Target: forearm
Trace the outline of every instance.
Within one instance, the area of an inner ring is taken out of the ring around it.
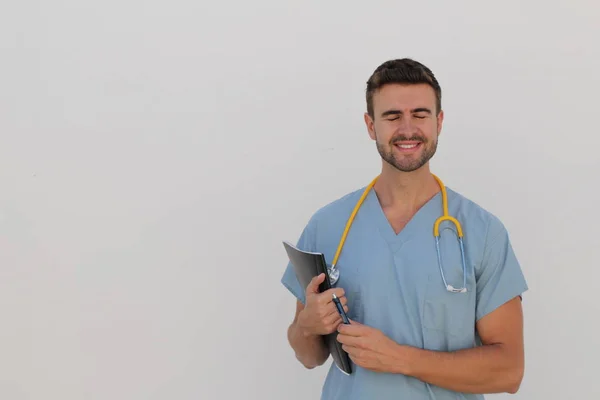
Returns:
[[[513,393],[517,391],[521,381],[523,372],[521,358],[501,343],[450,352],[440,352],[400,346],[406,355],[400,372],[437,386],[458,392],[473,393],[499,393],[504,392]]]
[[[298,324],[296,320],[288,327],[288,340],[295,353],[297,359],[307,368],[311,369],[324,364],[329,356],[329,351],[322,337],[318,335],[306,334]]]

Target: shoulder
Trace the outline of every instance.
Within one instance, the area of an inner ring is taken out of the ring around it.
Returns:
[[[347,219],[348,213],[352,211],[365,189],[366,188],[362,187],[333,200],[323,205],[314,212],[311,219],[317,222],[323,222],[338,218],[342,216]]]
[[[447,189],[450,212],[461,222],[465,231],[465,236],[469,235],[472,238],[479,238],[483,245],[488,245],[501,237],[508,240],[508,231],[505,225],[496,214],[470,198],[463,194],[448,187]]]
[[[334,235],[339,235],[343,229],[356,204],[365,190],[366,186],[352,191],[345,194],[326,203],[313,212],[307,224],[307,229],[316,237],[325,238]]]
[[[463,227],[464,239],[466,250],[474,263],[477,276],[485,276],[486,273],[491,274],[501,265],[508,265],[508,269],[516,269],[520,275],[520,267],[513,250],[508,229],[498,216],[474,201],[455,191],[448,189],[449,212],[458,219]]]
[[[454,191],[448,190],[449,212],[455,216],[463,226],[465,247],[466,254],[473,268],[473,277],[476,290],[476,309],[477,321],[511,299],[522,295],[528,288],[526,280],[520,263],[512,245],[507,228],[497,215],[474,201],[461,194]]]

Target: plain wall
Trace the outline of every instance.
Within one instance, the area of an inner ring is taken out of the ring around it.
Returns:
[[[0,364],[0,398],[13,400],[298,399],[318,398],[327,367],[305,371],[287,345],[286,330],[294,314],[294,298],[279,282],[287,261],[281,240],[295,241],[315,209],[369,182],[379,172],[380,159],[363,123],[365,81],[377,65],[390,58],[413,57],[431,67],[442,85],[446,120],[432,168],[446,183],[500,217],[508,228],[531,290],[525,296],[526,375],[520,392],[513,399],[600,398],[597,382],[600,248],[598,214],[600,51],[597,40],[600,6],[594,1],[413,2],[271,1],[236,2],[107,0],[99,2],[59,0],[4,2],[0,14]]]

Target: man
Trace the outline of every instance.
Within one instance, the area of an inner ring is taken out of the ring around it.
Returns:
[[[318,286],[326,277],[318,276],[305,288],[301,287],[289,263],[281,281],[297,298],[295,317],[288,330],[288,340],[299,361],[307,368],[319,367],[328,359],[329,353],[320,336],[338,331],[337,338],[352,361],[353,373],[346,376],[332,363],[322,390],[322,399],[482,399],[484,393],[517,392],[523,376],[524,356],[521,294],[527,290],[527,285],[504,226],[499,219],[462,195],[446,187],[430,172],[429,161],[435,154],[444,116],[441,106],[441,89],[432,72],[425,65],[410,59],[387,61],[377,68],[367,82],[365,123],[382,159],[381,173],[367,193],[354,218],[338,260],[339,280],[332,290],[319,294]],[[314,213],[296,244],[303,250],[323,253],[331,264],[348,219],[364,191],[363,187],[328,204]],[[433,226],[444,210],[442,195],[447,195],[448,213],[462,224],[464,254],[459,245],[456,226],[446,219],[439,226],[439,258]],[[343,325],[332,301],[333,292],[339,297],[351,321]],[[462,253],[466,270],[463,275]]]

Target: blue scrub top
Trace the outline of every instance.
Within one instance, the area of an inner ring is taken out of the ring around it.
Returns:
[[[371,189],[355,218],[338,261],[340,277],[336,286],[344,288],[348,302],[349,318],[378,329],[398,343],[431,350],[450,351],[481,345],[474,327],[478,320],[509,300],[520,295],[528,289],[523,273],[511,245],[507,231],[499,219],[472,201],[447,188],[449,214],[458,219],[463,229],[468,291],[464,293],[451,293],[446,290],[438,265],[433,227],[435,221],[442,213],[441,192],[434,196],[412,218],[399,234],[395,234],[384,213],[375,192]],[[419,399],[483,399],[482,395],[456,393],[400,374],[378,373],[353,365],[353,373],[349,376],[344,374],[332,363],[322,389],[322,400],[376,399],[380,400]],[[363,187],[326,205],[313,214],[297,242],[298,249],[324,253],[327,262],[331,264],[348,218],[364,190]],[[440,226],[440,248],[446,281],[456,287],[463,286],[461,254],[453,223],[443,222]],[[281,281],[297,299],[304,303],[305,295],[297,280],[292,265],[288,264]]]

